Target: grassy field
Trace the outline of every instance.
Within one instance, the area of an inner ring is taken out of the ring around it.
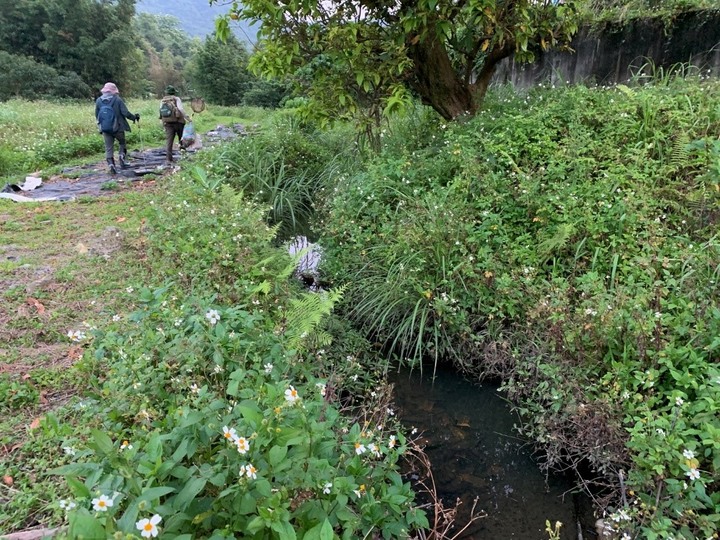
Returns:
[[[13,100],[0,103],[0,183],[14,182],[33,171],[55,171],[62,167],[88,160],[102,160],[103,142],[96,129],[93,103],[60,103]],[[164,134],[157,110],[159,106],[156,100],[130,100],[126,102],[130,111],[141,115],[140,123],[131,124],[132,131],[127,135],[128,145],[131,150],[163,145]],[[199,133],[207,131],[220,124],[227,125],[242,123],[247,126],[265,122],[265,113],[262,109],[246,107],[240,108],[208,106],[202,113],[193,113],[193,120]],[[191,110],[188,103],[186,109],[189,114]]]

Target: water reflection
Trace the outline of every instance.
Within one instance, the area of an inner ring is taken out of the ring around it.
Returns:
[[[585,498],[570,493],[573,487],[571,479],[542,473],[530,455],[531,447],[514,434],[513,425],[517,420],[497,392],[497,387],[489,384],[477,385],[466,381],[450,370],[438,370],[434,385],[427,370],[424,377],[416,370],[397,373],[390,377],[395,386],[395,400],[401,420],[408,427],[415,426],[427,441],[426,451],[431,461],[438,491],[446,506],[451,506],[458,496],[463,500],[462,508],[468,512],[475,497],[479,497],[478,509],[483,509],[488,515],[474,524],[462,538],[493,540],[516,538],[526,540],[547,540],[545,520],[563,522],[561,539],[578,540],[578,521],[583,522],[582,531],[585,539],[594,538],[590,533],[592,520],[590,506]]]

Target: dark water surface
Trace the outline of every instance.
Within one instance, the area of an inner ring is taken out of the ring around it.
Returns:
[[[409,430],[414,426],[426,444],[426,452],[432,464],[435,483],[446,507],[452,506],[458,496],[463,502],[461,509],[469,511],[475,497],[479,497],[478,507],[488,515],[474,524],[462,538],[485,540],[519,539],[528,540],[548,540],[544,521],[563,522],[561,538],[565,540],[578,540],[578,521],[580,521],[584,540],[595,539],[591,524],[594,520],[588,498],[570,493],[575,488],[571,479],[560,475],[545,475],[531,456],[532,447],[519,439],[512,427],[518,420],[492,384],[472,384],[453,371],[439,369],[433,384],[431,370],[426,369],[421,377],[419,370],[390,374],[390,381],[395,384],[395,401],[400,419]],[[457,521],[461,528],[467,521],[467,514],[462,514]]]

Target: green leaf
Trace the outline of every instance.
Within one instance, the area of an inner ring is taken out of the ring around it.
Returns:
[[[105,538],[107,537],[104,526],[90,514],[83,512],[74,512],[70,514],[70,523],[68,537],[79,540],[89,540]]]
[[[198,494],[206,486],[207,478],[195,477],[188,481],[188,482],[173,500],[172,503],[173,508],[178,511],[185,511],[187,508]]]
[[[288,449],[287,446],[274,446],[269,453],[269,462],[271,466],[275,467],[286,457]]]
[[[334,537],[333,529],[328,519],[325,519],[322,525],[320,532],[320,540],[332,540]]]
[[[272,494],[272,489],[271,485],[268,480],[263,478],[259,478],[255,483],[255,488],[260,495],[266,497],[270,497]]]
[[[275,522],[271,524],[271,529],[278,533],[279,540],[296,540],[296,534],[291,524],[287,521],[280,522]]]
[[[97,430],[91,430],[92,441],[89,445],[101,453],[108,455],[114,452],[114,445],[110,437],[104,432]]]
[[[147,501],[149,502],[155,499],[158,499],[163,496],[176,491],[176,489],[172,487],[168,486],[159,486],[146,489],[142,493],[136,500],[138,502],[143,501]]]
[[[244,402],[244,403],[238,406],[237,409],[243,417],[246,420],[250,423],[255,427],[259,425],[262,421],[262,414],[258,409],[256,404],[252,404],[248,402]]]
[[[117,525],[119,529],[128,533],[133,532],[135,522],[136,523],[139,512],[138,500],[134,500],[128,507],[121,518],[117,521]]]
[[[90,498],[91,493],[88,487],[82,482],[75,478],[71,476],[67,476],[66,480],[71,491],[75,497],[80,498]]]
[[[247,524],[245,532],[252,534],[254,534],[264,529],[265,527],[265,522],[263,518],[257,516]]]

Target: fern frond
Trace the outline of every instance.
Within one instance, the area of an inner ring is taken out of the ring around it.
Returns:
[[[679,169],[687,165],[690,154],[689,147],[689,138],[686,133],[682,133],[676,137],[674,141],[670,156],[670,163],[673,168]]]
[[[575,225],[571,223],[561,223],[556,228],[553,236],[542,241],[538,246],[538,252],[540,256],[546,258],[559,250],[564,248],[574,233],[575,231]]]
[[[327,344],[330,336],[322,332],[322,324],[327,315],[331,313],[334,307],[341,299],[345,289],[344,285],[334,290],[317,293],[308,292],[291,301],[287,311],[285,335],[288,339],[290,348],[301,348],[304,343],[309,345],[314,341],[321,341]]]

